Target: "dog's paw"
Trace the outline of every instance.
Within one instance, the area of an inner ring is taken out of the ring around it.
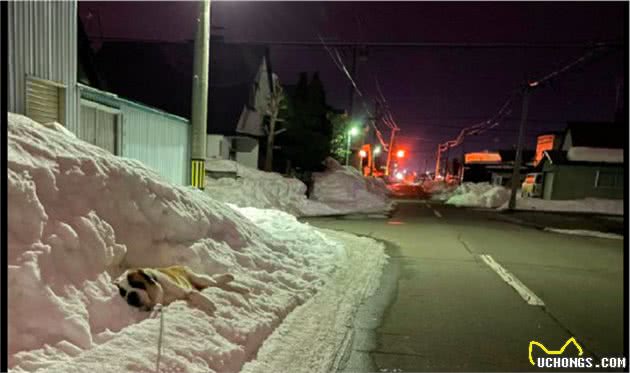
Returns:
[[[209,315],[209,316],[213,316],[215,311],[216,311],[216,307],[213,302],[206,297],[202,294],[198,292],[192,292],[188,294],[188,300],[190,305],[203,311]]]

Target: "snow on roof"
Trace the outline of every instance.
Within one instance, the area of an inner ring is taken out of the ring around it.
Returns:
[[[624,163],[624,158],[623,149],[598,148],[586,147],[571,147],[567,152],[566,156],[569,161],[601,162],[608,163]]]

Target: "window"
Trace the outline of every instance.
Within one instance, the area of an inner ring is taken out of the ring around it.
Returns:
[[[60,83],[38,78],[31,76],[27,76],[26,83],[26,95],[25,99],[26,107],[26,115],[37,122],[44,124],[56,121],[65,126],[65,86]]]
[[[623,189],[623,176],[622,174],[609,171],[605,171],[597,170],[595,177],[595,188],[606,188]]]

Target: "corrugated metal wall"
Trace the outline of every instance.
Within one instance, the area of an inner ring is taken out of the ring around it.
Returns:
[[[187,121],[177,120],[137,106],[125,104],[122,108],[123,115],[122,136],[122,156],[137,159],[154,169],[171,182],[183,185],[189,185],[188,172],[190,157],[190,129]]]
[[[25,114],[25,75],[33,75],[40,78],[63,83],[66,87],[66,104],[65,125],[70,131],[75,132],[78,118],[77,67],[77,1],[10,1],[8,5],[7,29],[8,33],[8,111]]]
[[[94,89],[80,84],[81,98],[114,108],[119,109],[121,113],[120,142],[119,147],[121,156],[139,160],[156,171],[167,180],[173,183],[181,185],[189,185],[190,151],[190,127],[186,119],[155,109],[124,99],[112,94]]]

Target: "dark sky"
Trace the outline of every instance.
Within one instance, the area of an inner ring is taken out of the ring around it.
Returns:
[[[212,25],[221,27],[227,41],[318,41],[318,34],[327,40],[381,42],[559,43],[625,40],[628,12],[627,3],[575,2],[498,3],[412,2],[268,2],[212,1]],[[512,91],[527,77],[538,78],[580,57],[585,51],[581,48],[535,49],[507,48],[490,49],[384,48],[369,48],[367,59],[358,62],[357,84],[368,98],[375,94],[375,77],[379,79],[382,89],[401,128],[401,137],[413,151],[415,164],[424,169],[425,159],[430,166],[433,162],[437,143],[454,138],[461,128],[486,119],[494,114]],[[618,84],[624,77],[625,65],[623,52],[612,52],[564,75],[551,86],[535,92],[530,102],[527,142],[531,148],[538,132],[563,129],[567,120],[613,120]],[[104,37],[180,41],[194,38],[197,2],[79,2],[79,11],[90,37]],[[299,71],[318,71],[327,91],[328,103],[339,108],[348,108],[348,82],[322,47],[273,46],[271,50],[272,67],[284,83],[296,83]],[[465,151],[511,147],[516,141],[521,102],[516,102],[511,116],[494,130],[466,140]],[[459,155],[463,149],[459,148],[452,152]]]

